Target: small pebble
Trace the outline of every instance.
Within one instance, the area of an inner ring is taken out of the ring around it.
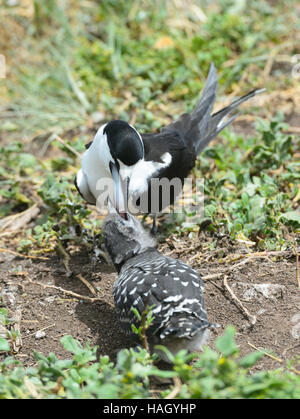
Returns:
[[[47,334],[43,331],[39,330],[35,333],[35,338],[38,339],[44,338],[46,335]]]

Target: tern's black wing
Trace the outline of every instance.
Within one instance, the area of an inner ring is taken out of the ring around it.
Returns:
[[[182,180],[188,176],[195,163],[196,157],[195,149],[187,144],[183,136],[178,131],[163,131],[156,134],[146,134],[142,135],[145,151],[145,160],[150,161],[161,162],[161,158],[165,153],[169,153],[172,157],[171,164],[160,171],[153,177],[164,177],[169,179],[178,178]]]
[[[145,155],[145,160],[162,163],[162,157],[167,153],[172,157],[169,165],[165,166],[153,173],[150,179],[148,179],[148,187],[147,196],[142,197],[143,201],[148,203],[148,211],[143,212],[156,213],[160,213],[165,207],[174,203],[181,192],[185,179],[187,178],[195,164],[196,156],[195,150],[193,146],[188,146],[180,133],[174,130],[175,131],[165,131],[155,134],[144,134],[142,137],[144,143]],[[168,200],[164,202],[165,199],[162,195],[162,191],[156,192],[156,203],[153,202],[152,195],[149,191],[153,190],[153,186],[151,186],[152,179],[168,180],[173,182],[173,187],[167,192],[169,193]]]

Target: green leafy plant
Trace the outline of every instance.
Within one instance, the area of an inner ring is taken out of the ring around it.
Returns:
[[[207,229],[229,232],[233,239],[241,237],[253,240],[263,248],[272,248],[281,247],[285,241],[282,223],[296,232],[300,230],[299,213],[295,208],[297,204],[293,200],[298,193],[299,175],[299,164],[292,159],[297,149],[297,142],[289,135],[283,132],[287,125],[282,123],[282,115],[278,114],[271,122],[260,121],[257,126],[258,136],[250,138],[246,141],[241,137],[230,134],[225,135],[225,141],[205,150],[200,157],[197,165],[196,176],[205,177],[205,216],[212,221]],[[214,163],[216,170],[211,170],[211,160]]]
[[[32,198],[25,193],[24,183],[30,179],[34,172],[39,166],[39,164],[35,157],[31,154],[24,152],[22,143],[17,142],[13,142],[5,147],[0,147],[0,197],[7,202],[3,205],[1,205],[0,216],[5,216],[10,213],[26,209],[33,203]]]
[[[41,248],[46,247],[52,242],[55,244],[58,240],[63,243],[67,243],[69,241],[73,241],[88,246],[93,243],[94,237],[93,233],[97,222],[89,221],[88,216],[90,213],[85,204],[77,193],[74,194],[74,187],[69,178],[63,177],[59,178],[49,173],[38,191],[38,195],[42,198],[43,202],[46,207],[46,214],[40,218],[39,223],[32,229],[27,230],[27,237],[24,241],[20,243],[22,249],[30,248],[34,244]]]
[[[11,344],[15,343],[18,336],[19,336],[19,332],[14,329],[13,324],[13,320],[8,317],[8,313],[5,307],[0,307],[0,352],[7,352],[11,351]]]
[[[3,355],[9,348],[2,345],[2,355],[0,355],[0,398],[148,398],[152,398],[150,377],[177,379],[179,386],[176,398],[300,398],[300,376],[290,371],[285,371],[281,368],[273,371],[254,373],[249,374],[249,369],[253,367],[263,355],[261,352],[254,352],[240,359],[239,350],[234,339],[235,330],[230,326],[222,336],[216,340],[216,350],[205,348],[202,354],[188,354],[184,350],[172,357],[173,366],[168,370],[158,368],[155,364],[155,360],[145,349],[133,350],[124,349],[119,352],[115,362],[110,361],[109,356],[101,356],[98,360],[96,354],[97,348],[87,344],[83,346],[75,339],[66,334],[61,340],[62,346],[71,354],[69,359],[59,359],[51,352],[47,357],[35,351],[36,367],[24,368],[21,363],[10,356]],[[156,393],[162,398],[166,397],[172,390],[172,383],[168,389],[156,389]],[[165,347],[160,348],[168,353]]]

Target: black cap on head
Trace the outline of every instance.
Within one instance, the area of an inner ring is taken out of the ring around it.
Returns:
[[[142,142],[138,134],[127,122],[119,120],[113,120],[106,125],[104,129],[103,133],[107,135],[107,139],[108,145],[110,149],[111,154],[114,159],[118,159],[127,166],[131,166],[144,157],[144,150]]]

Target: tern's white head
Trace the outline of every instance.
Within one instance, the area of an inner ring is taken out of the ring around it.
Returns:
[[[92,201],[86,197],[92,194],[95,198],[95,203],[99,195],[99,180],[112,178],[115,185],[115,198],[111,197],[115,203],[117,208],[124,206],[124,193],[127,194],[130,180],[133,172],[139,162],[144,160],[144,145],[141,137],[134,127],[124,121],[118,120],[113,120],[99,128],[92,142],[87,145],[87,149],[83,156],[81,169],[76,176],[75,183],[79,191],[88,202]]]

